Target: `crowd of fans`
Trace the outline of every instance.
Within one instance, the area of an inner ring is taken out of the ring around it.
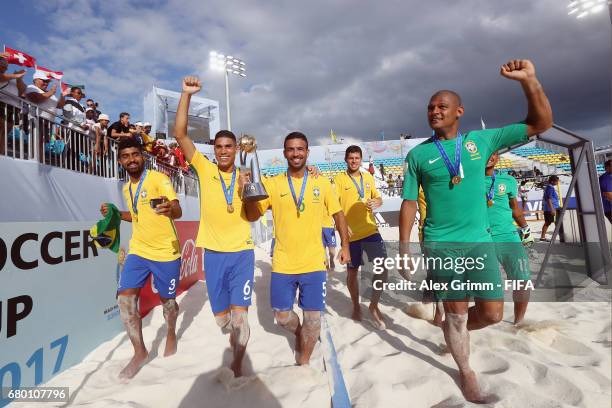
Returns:
[[[6,109],[0,109],[0,153],[4,153],[5,138],[8,134],[10,141],[15,129],[18,129],[17,109],[11,105],[18,105],[16,97],[22,98],[39,108],[39,118],[45,119],[52,126],[41,126],[41,143],[45,144],[45,151],[50,154],[54,153],[61,154],[64,149],[56,152],[52,147],[53,143],[64,138],[57,125],[61,125],[85,135],[91,149],[82,149],[79,160],[86,163],[92,172],[109,153],[110,144],[124,138],[134,138],[142,145],[147,153],[156,158],[160,170],[168,172],[173,170],[170,166],[182,169],[185,173],[189,171],[189,166],[186,162],[183,153],[175,142],[167,146],[163,140],[156,140],[151,134],[151,124],[142,122],[130,123],[130,114],[126,112],[121,113],[118,120],[110,124],[110,117],[99,110],[99,104],[91,98],[82,103],[85,94],[82,86],[71,86],[59,91],[57,83],[51,84],[52,79],[43,72],[37,70],[33,75],[31,84],[25,85],[24,78],[26,71],[22,69],[8,74],[8,55],[0,52],[0,102],[6,103]],[[91,155],[83,152],[92,151]]]

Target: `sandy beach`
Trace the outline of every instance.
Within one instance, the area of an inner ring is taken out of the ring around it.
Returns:
[[[269,303],[270,262],[265,249],[257,248],[253,305],[250,311],[251,337],[245,362],[245,377],[236,379],[228,368],[230,357],[228,339],[216,326],[210,308],[204,282],[199,282],[179,298],[180,314],[177,325],[179,342],[177,355],[162,358],[165,330],[161,307],[155,308],[143,321],[144,340],[150,351],[150,360],[131,382],[122,383],[116,377],[131,356],[132,348],[125,335],[121,334],[101,345],[82,362],[52,379],[47,386],[70,386],[70,406],[107,407],[323,407],[330,406],[330,395],[320,344],[315,350],[310,368],[293,365],[293,340],[275,325]],[[610,302],[576,302],[571,303],[534,303],[530,305],[524,323],[516,327],[512,325],[512,304],[506,303],[504,320],[495,326],[471,333],[471,361],[490,407],[609,407],[611,398],[611,325]],[[382,304],[381,309],[388,319],[387,331],[375,331],[367,321],[355,322],[350,319],[351,306],[341,267],[331,274],[328,286],[326,315],[353,407],[468,407],[458,388],[456,365],[445,348],[442,332],[429,322],[407,316],[405,304]],[[15,407],[25,406],[32,407],[37,404],[13,403]],[[50,407],[54,404],[45,403],[38,406]]]

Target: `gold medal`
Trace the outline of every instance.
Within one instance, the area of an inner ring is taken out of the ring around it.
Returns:
[[[492,200],[487,200],[487,205],[488,207],[492,207],[494,203],[494,201]]]
[[[134,222],[138,222],[138,216],[135,214],[133,214],[132,217],[132,221]]]
[[[461,177],[457,175],[457,176],[452,177],[451,181],[453,185],[457,185],[461,182],[462,178]]]
[[[228,213],[232,213],[234,212],[234,208],[232,204],[228,204],[227,207],[227,209]]]

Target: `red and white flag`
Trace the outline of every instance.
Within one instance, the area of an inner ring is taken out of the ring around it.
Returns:
[[[27,67],[35,67],[36,63],[36,59],[33,57],[21,51],[10,48],[5,46],[4,51],[9,54],[7,59],[9,64],[13,64],[22,66]]]
[[[35,71],[45,74],[50,79],[52,79],[61,80],[63,76],[63,72],[59,71],[53,71],[43,67],[39,66],[37,66]]]

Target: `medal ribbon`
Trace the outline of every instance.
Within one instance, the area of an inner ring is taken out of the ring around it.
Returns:
[[[146,168],[141,176],[141,177],[136,190],[135,196],[133,195],[132,190],[132,184],[130,181],[129,188],[130,196],[131,200],[133,213],[136,215],[138,214],[137,204],[138,202],[141,188],[146,176],[147,172]]]
[[[306,170],[304,174],[303,181],[299,198],[300,199],[296,198],[296,195],[291,178],[291,177],[287,171],[287,174],[289,187],[295,204],[299,212],[302,205],[303,199],[304,197],[305,189],[308,177],[308,171]]]
[[[360,171],[360,188],[359,186],[354,178],[349,174],[349,176],[351,179],[356,188],[359,195],[360,199],[363,199],[365,195],[363,179],[363,176]]]
[[[223,178],[219,170],[218,171],[219,176],[227,205],[231,205],[233,201],[233,195],[235,186],[236,172],[236,168],[235,166],[233,172],[231,182],[229,187],[228,189]]]
[[[489,200],[492,201],[494,196],[494,193],[493,193],[496,176],[496,172],[494,169],[492,176],[492,180],[491,185],[488,192],[486,196],[488,201]]]
[[[459,131],[456,138],[455,151],[455,160],[454,167],[452,163],[451,165],[450,159],[444,149],[438,138],[434,134],[431,138],[438,150],[445,163],[448,170],[451,175],[451,178],[459,175],[460,171],[461,161],[461,153],[462,139],[463,139],[462,135]]]

